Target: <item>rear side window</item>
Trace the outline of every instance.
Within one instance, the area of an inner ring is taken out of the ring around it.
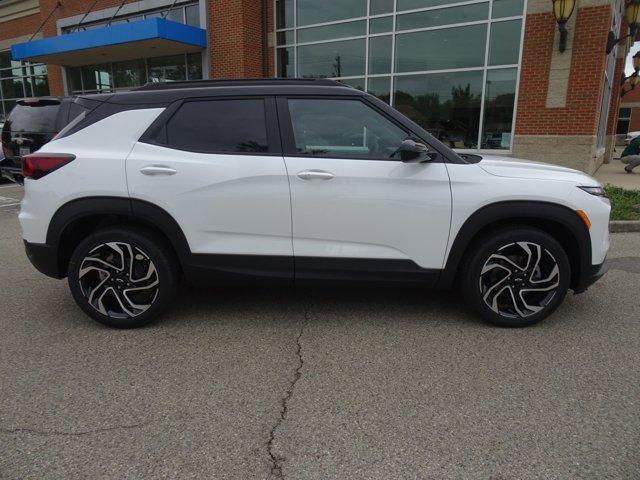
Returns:
[[[16,132],[45,133],[56,133],[56,119],[60,106],[60,102],[46,102],[40,101],[32,104],[19,102],[14,108],[8,118],[7,123],[11,131]]]
[[[226,99],[222,100],[191,101],[184,103],[176,112],[166,124],[166,142],[168,146],[183,150],[210,153],[244,153],[248,152],[257,153],[268,151],[268,146],[265,103],[263,99]]]

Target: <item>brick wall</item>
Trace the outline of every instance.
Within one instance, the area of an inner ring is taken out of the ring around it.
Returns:
[[[208,37],[211,56],[211,78],[220,78],[261,77],[266,73],[267,77],[273,75],[273,48],[268,48],[268,54],[263,65],[263,44],[266,40],[262,25],[262,2],[258,0],[208,0]],[[267,32],[273,31],[273,0],[267,0]]]
[[[515,127],[517,135],[595,135],[597,131],[605,65],[605,49],[607,35],[611,22],[611,10],[609,4],[593,7],[580,8],[573,14],[577,16],[574,37],[566,103],[565,107],[555,108],[547,108],[546,103],[554,35],[557,24],[552,13],[537,13],[527,15],[526,21],[517,115]]]

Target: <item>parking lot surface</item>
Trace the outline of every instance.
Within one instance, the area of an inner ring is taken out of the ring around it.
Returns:
[[[75,306],[65,282],[46,278],[34,270],[24,255],[17,217],[20,188],[1,186],[0,197],[0,479],[142,478],[285,479],[605,479],[638,479],[640,471],[640,234],[613,234],[611,256],[612,271],[584,295],[570,296],[553,317],[535,327],[518,330],[499,329],[482,323],[464,309],[459,295],[406,290],[289,290],[251,289],[195,291],[185,288],[170,312],[148,328],[130,331],[111,330],[90,320]]]

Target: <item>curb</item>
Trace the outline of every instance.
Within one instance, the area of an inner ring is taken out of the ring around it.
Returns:
[[[630,221],[611,221],[609,227],[610,233],[619,233],[640,232],[640,221],[636,220]]]

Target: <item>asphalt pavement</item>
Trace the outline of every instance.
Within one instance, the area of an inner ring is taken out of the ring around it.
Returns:
[[[24,255],[17,217],[20,189],[0,185],[0,479],[167,478],[254,479],[636,479],[640,477],[640,234],[613,234],[611,271],[585,294],[570,297],[548,321],[529,329],[511,330],[487,326],[465,310],[458,295],[406,290],[325,290],[249,289],[196,291],[184,288],[172,309],[156,323],[142,330],[114,331],[89,320],[75,305],[65,283],[44,277],[32,268]]]

